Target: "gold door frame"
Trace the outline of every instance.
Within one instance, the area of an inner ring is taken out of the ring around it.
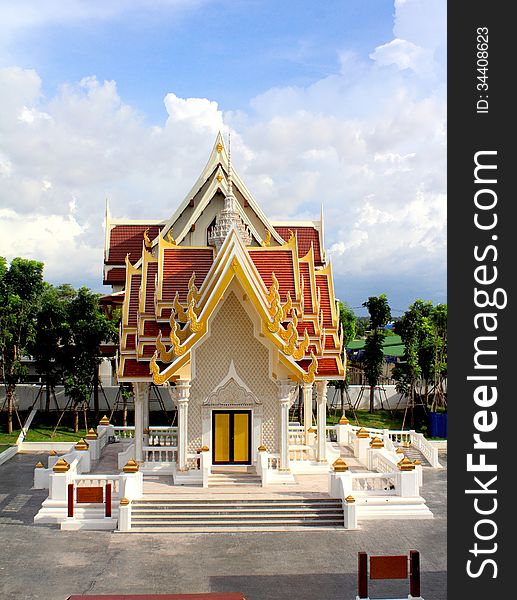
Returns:
[[[212,410],[212,444],[213,450],[212,463],[215,465],[251,465],[252,421],[252,410],[221,410]]]

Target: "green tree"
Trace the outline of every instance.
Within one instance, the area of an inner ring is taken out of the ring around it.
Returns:
[[[369,324],[370,328],[366,336],[363,359],[365,376],[370,388],[370,400],[369,411],[374,412],[374,399],[375,389],[382,374],[382,368],[384,363],[383,344],[386,334],[382,328],[391,320],[391,311],[385,294],[382,294],[377,297],[373,296],[368,298],[370,299],[362,305],[367,308],[370,316],[370,320]]]
[[[64,382],[66,395],[71,399],[73,408],[75,412],[75,429],[78,430],[78,410],[87,406],[93,390],[100,360],[100,346],[102,342],[116,339],[118,332],[115,323],[107,318],[99,306],[99,296],[85,287],[78,289],[76,296],[68,303],[69,336],[64,351]]]
[[[8,269],[5,259],[0,259],[0,356],[2,375],[6,391],[7,417],[7,429],[11,434],[14,406],[16,384],[26,376],[27,369],[22,360],[27,354],[35,333],[35,317],[37,313],[40,296],[43,290],[43,263],[17,257],[12,260]]]
[[[342,356],[344,364],[346,365],[345,359],[346,355],[346,348],[350,341],[355,340],[356,330],[356,317],[353,309],[343,302],[338,302],[340,322],[343,333],[343,345]],[[340,391],[341,403],[341,412],[343,416],[345,414],[344,405],[344,395],[348,385],[347,380],[347,374],[345,368],[345,379],[343,380],[334,381],[333,384],[336,389]]]
[[[422,404],[428,407],[431,386],[433,390],[434,402],[443,397],[443,379],[446,375],[447,361],[446,349],[447,345],[447,306],[443,304],[434,307],[430,301],[416,300],[408,309],[395,325],[395,331],[400,335],[405,346],[405,362],[398,368],[394,374],[399,383],[398,389],[407,396],[410,409],[411,427],[414,427],[414,410],[415,400],[417,396],[422,398]],[[420,381],[424,386],[418,391],[417,386]]]
[[[45,282],[38,312],[36,316],[36,331],[31,351],[34,358],[37,372],[42,375],[46,390],[46,410],[49,410],[51,397],[55,397],[55,386],[63,379],[64,359],[64,350],[67,346],[70,333],[68,318],[68,305],[77,293],[70,285],[66,284],[56,287]]]

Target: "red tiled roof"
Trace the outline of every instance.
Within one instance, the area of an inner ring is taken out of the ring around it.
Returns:
[[[328,286],[328,279],[327,275],[320,275],[316,274],[316,287],[320,289],[320,295],[321,301],[320,306],[320,310],[323,310],[323,325],[325,328],[332,327],[332,315],[330,301],[330,294]]]
[[[307,332],[309,336],[314,336],[315,334],[315,330],[314,323],[309,321],[307,322],[298,322],[297,327],[297,329],[299,337],[302,337],[304,334],[304,330],[307,329]]]
[[[290,230],[294,232],[297,238],[298,250],[298,255],[300,258],[306,255],[310,249],[312,241],[314,252],[314,262],[316,266],[320,266],[322,264],[319,234],[318,230],[313,227],[307,226],[295,226],[291,227],[287,226],[279,226],[274,228],[282,238],[287,241],[290,236]]]
[[[337,363],[335,358],[317,358],[318,363],[317,374],[319,376],[335,376],[339,375],[339,371]],[[307,371],[311,363],[311,359],[305,359],[296,362],[300,367],[306,371]]]
[[[134,359],[127,359],[124,361],[122,377],[150,377],[149,362],[139,362]]]
[[[279,284],[279,292],[281,300],[285,302],[288,290],[293,300],[295,297],[295,287],[294,270],[292,254],[291,250],[280,250],[272,249],[270,250],[249,250],[249,254],[263,281],[268,289],[272,284],[272,272],[274,272]]]
[[[142,276],[139,274],[135,274],[131,276],[130,285],[128,324],[129,327],[137,327],[137,318],[139,295],[139,291],[141,283]]]
[[[136,224],[134,225],[116,225],[110,232],[110,238],[108,254],[106,264],[124,264],[125,258],[128,253],[132,264],[141,257],[143,237],[144,231],[149,228],[148,236],[151,241],[157,236],[163,225],[156,225]]]
[[[318,358],[318,366],[317,375],[338,375],[339,371],[337,363],[335,358]]]
[[[213,262],[213,253],[212,249],[199,248],[182,248],[181,246],[173,249],[165,249],[164,254],[163,277],[162,300],[168,302],[173,302],[176,291],[179,291],[179,301],[185,303],[187,299],[188,291],[188,283],[193,272],[196,272],[195,285],[199,290]]]
[[[126,344],[124,350],[133,350],[133,352],[136,348],[136,335],[134,334],[128,334],[126,338]]]
[[[155,281],[155,277],[157,273],[158,268],[158,264],[154,262],[148,262],[147,265],[146,290],[145,305],[145,313],[154,313],[154,303]]]
[[[126,276],[126,267],[116,267],[109,270],[106,274],[103,284],[125,284]]]
[[[143,333],[142,337],[147,337],[156,338],[160,330],[161,330],[163,337],[169,337],[170,333],[170,325],[167,323],[158,323],[153,320],[146,319],[144,323]]]

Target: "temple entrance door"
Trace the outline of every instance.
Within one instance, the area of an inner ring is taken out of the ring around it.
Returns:
[[[213,459],[213,465],[246,465],[250,464],[251,446],[251,411],[242,410],[228,411],[213,410],[212,415]]]

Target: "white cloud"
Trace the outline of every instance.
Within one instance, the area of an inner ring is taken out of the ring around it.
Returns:
[[[428,284],[443,291],[445,277],[446,179],[445,128],[445,73],[437,67],[445,38],[441,9],[436,11],[435,36],[429,36],[419,20],[421,13],[432,26],[430,13],[421,8],[425,0],[397,1],[393,40],[374,49],[375,61],[365,61],[345,51],[338,56],[342,70],[305,87],[272,88],[253,99],[248,109],[224,114],[213,98],[182,98],[171,91],[164,99],[168,117],[160,127],[146,125],[142,116],[121,98],[115,82],[86,77],[76,85],[64,85],[54,98],[43,99],[39,74],[18,68],[0,69],[3,109],[0,113],[0,198],[1,222],[0,255],[24,254],[45,260],[47,277],[51,272],[57,281],[64,281],[73,273],[83,273],[89,285],[101,284],[104,202],[108,195],[113,216],[135,218],[168,218],[201,172],[217,131],[232,129],[232,156],[235,166],[263,209],[271,218],[318,218],[321,201],[325,206],[326,242],[331,252],[338,285],[346,290],[352,281],[369,274],[382,274],[397,281],[413,281],[417,272],[428,274]],[[413,46],[432,58],[436,80],[432,86],[420,75],[423,62],[409,51]],[[395,69],[388,63],[388,55],[397,45],[407,51],[393,58],[398,67],[411,58],[411,68]]]

